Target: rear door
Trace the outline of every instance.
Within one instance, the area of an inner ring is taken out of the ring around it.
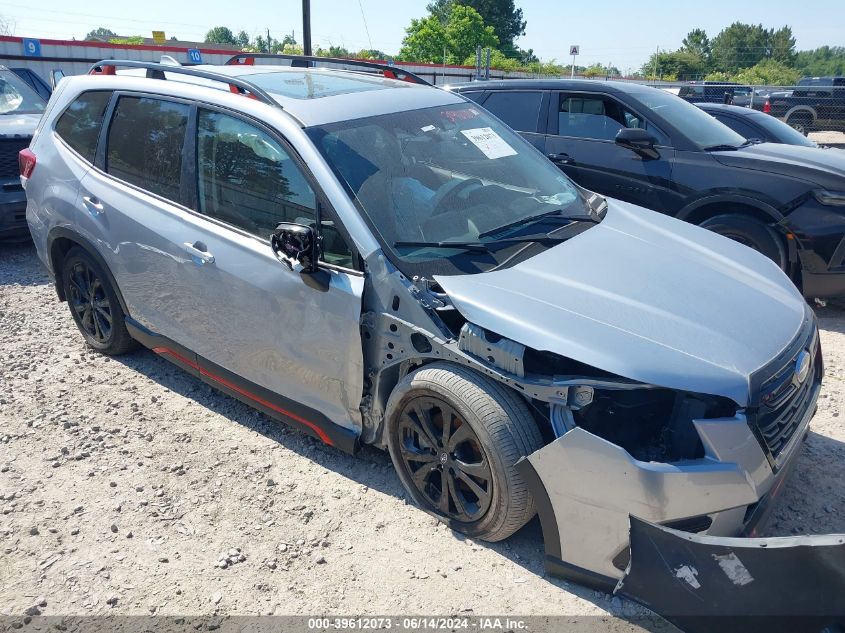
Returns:
[[[656,210],[665,210],[672,198],[672,170],[675,154],[668,141],[668,137],[641,114],[609,94],[586,92],[553,92],[549,104],[549,133],[546,139],[545,150],[550,159],[577,183],[590,190]],[[643,128],[653,133],[657,139],[658,158],[651,158],[622,147],[615,143],[616,134],[623,128]]]
[[[532,90],[492,90],[482,102],[483,107],[499,118],[510,127],[518,132],[542,152],[545,148],[545,114],[547,110],[548,91]]]

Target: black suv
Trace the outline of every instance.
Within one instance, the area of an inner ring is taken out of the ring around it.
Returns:
[[[450,88],[472,99],[520,132],[579,184],[593,191],[684,219],[736,240],[767,255],[791,275],[807,297],[845,296],[845,154],[812,148],[748,141],[698,108],[665,91],[633,83],[578,80],[509,80],[459,85]]]
[[[738,84],[727,83],[723,82],[701,81],[695,81],[682,85],[679,90],[678,96],[687,101],[697,103],[701,102],[712,103],[731,103],[738,93],[745,95],[750,92],[747,90],[741,90]]]
[[[779,118],[800,132],[806,135],[809,131],[818,130],[845,131],[845,76],[839,77],[813,77],[800,80],[799,85],[791,94],[780,96],[770,96],[770,114]]]

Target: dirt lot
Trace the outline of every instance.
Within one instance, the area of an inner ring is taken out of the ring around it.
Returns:
[[[813,141],[821,145],[827,145],[839,148],[845,148],[845,133],[841,132],[811,132],[808,136]]]
[[[40,601],[42,614],[433,614],[606,615],[602,625],[617,632],[634,630],[625,617],[644,612],[630,603],[543,575],[541,531],[536,520],[505,543],[490,545],[462,538],[408,504],[386,455],[370,449],[352,458],[278,424],[195,380],[146,350],[113,360],[85,349],[65,305],[58,302],[31,246],[1,246],[0,255],[0,533],[0,615],[20,614]],[[819,310],[827,367],[825,389],[799,467],[767,530],[771,534],[845,532],[845,431],[840,414],[845,404],[845,311],[830,307]]]

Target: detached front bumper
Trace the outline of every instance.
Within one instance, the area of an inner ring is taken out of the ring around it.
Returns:
[[[706,458],[674,464],[638,461],[620,447],[577,427],[519,462],[518,467],[529,485],[538,508],[544,536],[547,568],[550,573],[607,591],[612,590],[623,576],[630,559],[630,515],[648,522],[713,536],[736,536],[760,523],[773,496],[779,492],[791,469],[814,412],[820,386],[815,384],[810,402],[786,447],[781,451],[775,472],[743,415],[732,418],[697,420],[695,424],[705,446]]]
[[[705,458],[672,464],[638,461],[621,448],[577,426],[516,464],[533,493],[543,531],[547,572],[602,590],[621,594],[642,603],[686,631],[735,630],[821,630],[830,623],[845,626],[845,535],[768,538],[739,538],[746,535],[755,536],[792,471],[816,407],[821,382],[814,382],[804,401],[806,406],[792,436],[775,457],[764,451],[744,416],[693,421],[705,446]]]

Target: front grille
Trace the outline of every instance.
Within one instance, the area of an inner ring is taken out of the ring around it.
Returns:
[[[758,433],[759,438],[775,460],[791,439],[811,404],[817,386],[821,380],[822,367],[817,329],[812,327],[809,339],[804,338],[804,344],[790,354],[787,361],[775,369],[763,382],[760,388],[757,412],[753,417]],[[795,381],[796,365],[800,356],[805,350],[810,353],[810,372],[801,384]]]
[[[18,160],[18,153],[29,146],[30,138],[25,139],[0,139],[0,178],[6,179],[20,175]]]

